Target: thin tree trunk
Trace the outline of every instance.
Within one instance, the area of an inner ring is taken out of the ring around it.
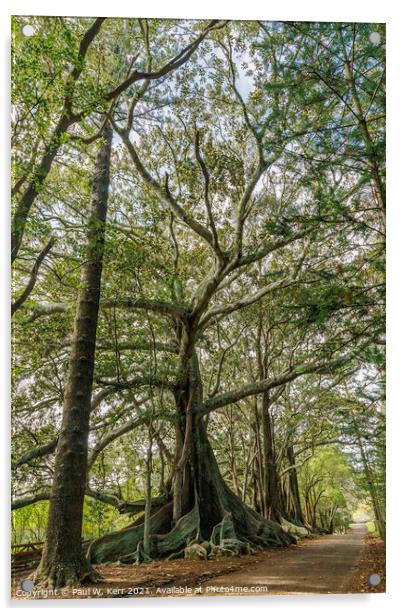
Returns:
[[[92,187],[92,203],[87,238],[87,253],[81,276],[81,288],[78,294],[68,375],[65,386],[62,423],[56,451],[55,466],[46,537],[42,558],[35,577],[43,586],[56,587],[78,584],[90,574],[82,553],[82,524],[84,496],[87,480],[87,457],[89,425],[100,293],[109,184],[112,131],[107,127],[98,153]]]
[[[145,556],[149,559],[150,551],[150,521],[152,502],[152,447],[153,443],[152,434],[152,430],[150,427],[149,434],[149,441],[146,460],[146,482],[145,499],[144,522],[144,540],[143,538]]]
[[[236,458],[236,450],[234,430],[233,411],[230,406],[229,417],[230,415],[229,432],[230,460],[230,470],[232,478],[232,482],[237,496],[241,498],[241,491],[239,483],[238,471],[237,467]]]
[[[304,519],[301,504],[300,494],[297,475],[296,462],[295,458],[293,445],[289,445],[287,449],[287,455],[289,462],[290,466],[289,477],[289,486],[291,494],[294,507],[294,518],[299,524],[304,525]]]
[[[280,495],[280,489],[274,447],[272,424],[271,416],[269,406],[269,396],[268,392],[264,392],[262,396],[262,417],[264,441],[264,460],[265,462],[264,477],[265,509],[269,518],[279,522],[282,514],[282,505]]]
[[[254,401],[254,420],[253,427],[255,431],[255,462],[256,490],[258,487],[257,511],[265,517],[268,517],[268,512],[266,508],[267,497],[265,489],[264,476],[264,457],[261,444],[261,437],[260,414],[257,398]]]

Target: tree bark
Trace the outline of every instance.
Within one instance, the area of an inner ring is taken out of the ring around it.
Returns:
[[[152,447],[153,443],[151,426],[149,432],[149,441],[147,450],[146,465],[146,483],[145,498],[144,521],[144,538],[143,536],[144,551],[147,558],[149,558],[150,546],[150,520],[152,505]]]
[[[79,584],[91,574],[83,555],[81,534],[84,496],[87,483],[87,460],[89,425],[99,305],[109,184],[112,132],[110,128],[106,128],[98,154],[93,178],[91,211],[87,236],[87,253],[81,276],[81,288],[78,296],[68,374],[65,386],[62,424],[56,450],[54,475],[45,544],[41,561],[34,578],[43,586],[52,588]]]
[[[269,406],[270,404],[268,392],[264,392],[262,398],[262,410],[263,438],[264,461],[265,465],[264,472],[264,491],[265,505],[264,507],[267,517],[280,523],[281,519],[284,515],[278,472],[275,456],[274,443],[272,424],[272,420]]]
[[[301,503],[301,501],[297,475],[296,462],[293,445],[287,446],[287,455],[289,462],[290,466],[289,475],[289,486],[291,494],[293,506],[293,510],[289,512],[290,516],[290,519],[294,518],[293,519],[302,526],[305,524]]]

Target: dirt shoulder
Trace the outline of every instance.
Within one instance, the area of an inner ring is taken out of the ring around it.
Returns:
[[[358,593],[382,593],[386,592],[386,549],[385,544],[381,539],[372,537],[368,535],[365,538],[365,544],[361,558],[357,569],[351,581],[349,588],[349,592]],[[376,586],[369,585],[369,576],[374,573],[380,575],[380,583]]]

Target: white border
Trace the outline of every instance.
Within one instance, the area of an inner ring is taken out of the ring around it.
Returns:
[[[80,613],[88,609],[130,609],[148,613],[158,609],[170,614],[177,610],[230,611],[239,615],[244,609],[277,612],[297,616],[334,613],[376,615],[385,608],[388,614],[398,603],[398,594],[402,572],[400,555],[402,551],[401,498],[402,489],[399,470],[401,466],[401,425],[402,409],[399,404],[398,395],[402,382],[402,361],[400,281],[402,233],[402,218],[400,198],[402,132],[401,61],[402,21],[400,8],[391,0],[364,1],[336,0],[329,2],[322,0],[283,0],[277,1],[249,0],[237,3],[233,0],[203,0],[199,2],[174,0],[148,0],[144,3],[125,2],[121,0],[105,3],[93,0],[69,0],[64,4],[43,0],[4,0],[0,8],[1,44],[2,55],[0,100],[2,124],[1,128],[0,167],[2,192],[0,230],[2,313],[0,332],[2,353],[0,390],[1,394],[2,446],[1,528],[3,573],[0,577],[0,594],[2,605],[18,612],[28,609],[65,609]],[[9,371],[9,170],[9,65],[10,19],[11,14],[75,15],[84,16],[123,16],[244,19],[350,21],[387,22],[387,144],[388,235],[387,267],[388,279],[388,420],[387,424],[388,460],[387,484],[388,488],[388,525],[387,595],[286,596],[203,598],[159,600],[124,599],[72,601],[9,601],[9,545],[8,541],[9,517]]]
[[[28,15],[32,14],[39,15],[67,14],[81,16],[104,16],[192,18],[196,19],[215,18],[285,20],[324,21],[386,21],[390,15],[389,10],[390,3],[386,0],[382,2],[353,2],[346,0],[338,0],[333,4],[321,2],[317,0],[303,0],[303,2],[284,0],[277,2],[264,2],[256,0],[251,0],[236,3],[230,0],[202,0],[198,3],[173,0],[166,2],[162,0],[150,0],[144,3],[132,3],[119,0],[101,4],[93,0],[71,0],[62,8],[49,0],[16,0],[8,3],[11,7],[12,14]]]

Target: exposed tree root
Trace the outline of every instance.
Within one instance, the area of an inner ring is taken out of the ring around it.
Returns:
[[[288,520],[282,517],[281,520],[281,528],[286,532],[297,538],[301,538],[306,537],[313,533],[306,527],[295,523]]]
[[[176,558],[185,556],[185,549],[193,544],[205,544],[212,556],[238,555],[247,553],[259,547],[281,547],[297,542],[293,534],[286,531],[278,523],[266,519],[243,502],[227,485],[222,477],[203,422],[198,420],[193,428],[193,442],[190,462],[186,468],[187,479],[184,483],[182,503],[186,503],[182,516],[173,526],[173,503],[166,504],[150,517],[150,548],[148,556],[152,559],[161,558]],[[93,563],[103,563],[107,562],[138,563],[143,561],[145,557],[143,546],[144,526],[138,519],[134,524],[117,532],[109,534],[93,542],[88,551],[88,560]]]
[[[221,521],[213,527],[210,537],[201,533],[199,504],[196,504],[191,511],[181,517],[173,528],[169,530],[172,518],[172,502],[166,505],[151,517],[150,522],[151,533],[149,559],[168,558],[170,559],[184,557],[186,548],[194,544],[201,545],[212,556],[230,556],[250,553],[258,547],[281,547],[296,541],[276,523],[267,520],[239,501],[236,512],[226,511]],[[133,525],[95,540],[89,547],[88,558],[92,563],[119,562],[126,564],[133,563],[137,564],[148,559],[144,552],[143,543],[144,525]]]
[[[116,562],[129,555],[133,554],[137,550],[138,544],[142,541],[144,533],[144,526],[135,522],[124,529],[106,535],[92,542],[89,547],[87,555],[88,559],[91,563],[95,563]],[[151,516],[150,521],[150,531],[151,535],[159,533],[168,533],[171,528],[172,512],[172,503],[168,503]]]

